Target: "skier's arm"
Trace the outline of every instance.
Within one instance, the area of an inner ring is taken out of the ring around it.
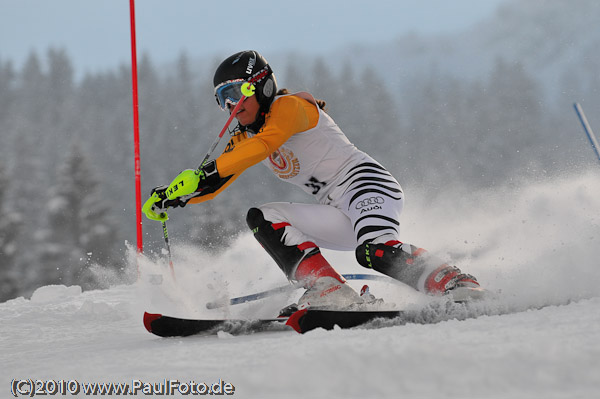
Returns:
[[[217,160],[217,168],[222,176],[226,176],[239,173],[265,159],[282,145],[293,135],[316,126],[318,119],[318,111],[316,106],[307,101],[295,96],[284,96],[275,101],[266,117],[266,121],[260,133],[236,145],[232,151],[222,154]]]
[[[189,203],[200,203],[212,199],[225,189],[246,169],[265,159],[274,152],[293,135],[316,126],[318,119],[318,110],[314,104],[295,96],[286,96],[278,99],[274,102],[268,115],[264,126],[258,134],[250,138],[243,137],[239,140],[232,140],[222,155],[216,159],[216,167],[222,182],[217,188],[189,200]]]
[[[210,190],[206,190],[202,192],[199,196],[192,198],[187,202],[192,203],[201,203],[206,201],[211,200],[233,183],[242,172],[223,177],[220,172],[219,175],[220,180],[217,186],[214,187]],[[224,151],[224,154],[228,152],[237,145],[242,142],[248,139],[245,134],[241,134],[233,137],[229,142]]]

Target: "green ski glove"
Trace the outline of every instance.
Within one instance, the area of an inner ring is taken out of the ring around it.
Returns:
[[[172,200],[179,198],[181,200],[187,203],[189,199],[199,195],[200,192],[216,185],[220,182],[220,177],[216,168],[216,163],[214,160],[207,163],[197,170],[188,169],[181,172],[172,182],[168,187],[165,192],[167,199]]]
[[[183,171],[167,186],[160,186],[152,190],[151,197],[147,200],[142,209],[149,219],[163,222],[169,219],[166,211],[168,207],[184,207],[191,198],[202,195],[203,191],[219,184],[220,177],[216,168],[216,163],[214,160],[207,163],[198,170],[188,169]]]

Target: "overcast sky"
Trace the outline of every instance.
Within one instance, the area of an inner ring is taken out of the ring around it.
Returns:
[[[244,49],[253,48],[265,54],[275,51],[298,50],[322,53],[351,42],[370,43],[394,38],[410,31],[423,34],[445,33],[467,28],[491,15],[503,0],[318,0],[285,1],[281,0],[239,1],[193,0],[136,0],[137,54],[146,51],[156,63],[173,60],[184,50],[192,57],[203,55],[226,55]],[[130,21],[129,0],[0,0],[0,60],[13,60],[18,68],[33,49],[43,55],[49,46],[66,49],[78,73],[110,68],[130,61]]]

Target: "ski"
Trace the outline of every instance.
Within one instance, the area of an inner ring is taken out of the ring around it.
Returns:
[[[342,329],[347,329],[360,326],[378,319],[397,319],[401,320],[404,315],[403,311],[367,311],[349,310],[345,311],[335,310],[324,310],[307,308],[297,311],[290,316],[286,324],[301,334],[318,328],[322,328],[326,330],[332,330],[336,326]]]
[[[163,337],[183,337],[193,335],[208,335],[215,334],[221,331],[235,335],[253,334],[257,332],[294,330],[301,334],[319,328],[331,330],[337,326],[343,330],[368,324],[373,328],[410,323],[431,324],[450,319],[462,320],[476,317],[486,314],[495,314],[500,310],[487,307],[484,298],[493,299],[490,293],[480,288],[467,288],[457,291],[446,297],[441,297],[425,306],[411,309],[397,310],[331,310],[312,308],[296,310],[287,317],[256,319],[193,319],[181,318],[145,312],[143,320],[146,328],[150,333]]]
[[[145,312],[144,317],[144,325],[149,332],[160,337],[182,337],[194,335],[213,335],[220,331],[236,335],[252,334],[257,332],[294,330],[300,333],[304,333],[319,328],[331,330],[336,326],[343,329],[356,327],[378,319],[392,319],[399,318],[403,315],[403,311],[351,311],[308,309],[303,309],[293,313],[290,317],[283,317],[268,319],[192,319],[180,318]]]
[[[251,320],[241,319],[190,319],[167,316],[160,314],[156,314],[145,312],[143,320],[144,325],[148,332],[161,337],[184,337],[194,335],[211,335],[221,331],[235,335],[241,335],[271,330],[275,331],[289,329],[284,325],[288,318],[258,319]]]

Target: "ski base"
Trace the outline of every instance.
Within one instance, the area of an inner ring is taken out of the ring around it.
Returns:
[[[144,325],[149,332],[160,337],[182,337],[201,334],[202,335],[211,335],[221,331],[235,335],[240,335],[264,331],[286,329],[285,324],[286,318],[246,320],[242,319],[186,319],[144,312]]]
[[[312,309],[308,308],[297,311],[290,316],[286,324],[298,332],[303,333],[319,328],[330,330],[334,329],[336,326],[342,329],[347,329],[360,326],[378,319],[395,319],[403,316],[403,311],[344,311],[334,310]]]
[[[271,319],[256,319],[252,320],[236,319],[186,319],[145,312],[144,317],[144,325],[149,332],[160,337],[182,337],[194,335],[211,335],[221,331],[235,335],[241,335],[267,331],[283,331],[292,329],[300,333],[304,333],[319,328],[331,330],[337,326],[342,329],[353,328],[378,319],[394,319],[403,316],[403,311],[351,311],[311,309],[309,308],[296,311],[288,318],[283,317]]]

